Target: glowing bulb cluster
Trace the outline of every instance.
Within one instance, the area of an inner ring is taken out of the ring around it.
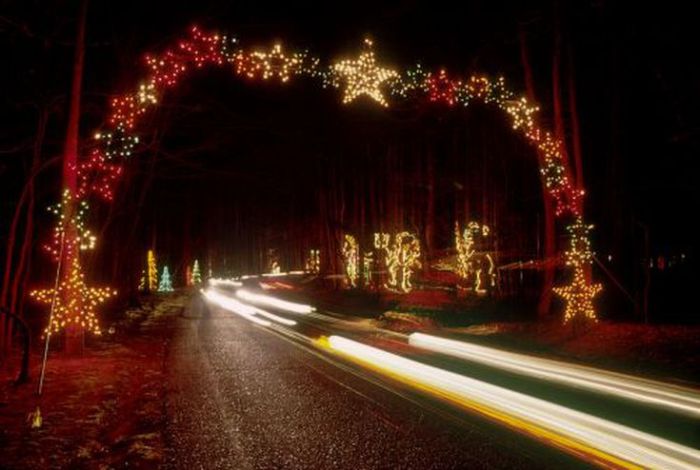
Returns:
[[[383,106],[389,106],[381,91],[380,86],[389,79],[397,77],[399,75],[393,70],[377,66],[375,55],[372,48],[373,44],[368,38],[364,40],[365,49],[356,60],[343,60],[333,65],[333,70],[345,79],[347,85],[343,99],[343,103],[347,104],[353,101],[360,95],[366,95],[372,98]]]
[[[116,290],[109,288],[93,288],[86,285],[79,258],[75,255],[72,259],[72,264],[66,281],[60,283],[57,289],[40,289],[31,291],[29,296],[46,305],[54,305],[53,313],[51,317],[50,322],[45,331],[48,335],[60,332],[64,328],[72,326],[78,326],[97,335],[102,334],[95,313],[97,306],[104,302],[111,297],[117,294]]]
[[[435,76],[429,74],[426,80],[426,85],[429,97],[429,101],[434,102],[439,102],[444,103],[450,106],[454,105],[457,101],[457,92],[462,85],[460,81],[451,79],[447,74],[446,69],[441,69],[439,73]]]
[[[123,169],[121,165],[110,163],[98,147],[92,150],[89,158],[79,164],[77,169],[78,177],[78,199],[83,200],[93,193],[105,200],[110,201],[113,199],[115,185],[122,173]]]
[[[195,259],[191,272],[191,279],[192,285],[198,285],[202,283],[201,271],[200,268],[199,263],[197,259]]]
[[[305,271],[309,273],[316,274],[320,273],[320,249],[310,249],[307,256],[305,264]]]
[[[363,281],[365,286],[370,286],[372,282],[372,276],[374,265],[374,255],[372,251],[364,253],[362,261],[363,273]]]
[[[167,264],[163,269],[158,287],[158,292],[163,293],[173,292],[174,291],[170,274]]]
[[[566,265],[573,268],[573,280],[569,285],[556,287],[552,290],[565,301],[566,305],[564,315],[564,322],[566,323],[574,319],[581,319],[591,321],[597,321],[597,315],[593,303],[594,297],[602,291],[602,285],[590,283],[587,279],[585,273],[586,266],[590,266],[593,255],[590,245],[589,233],[593,225],[583,223],[583,218],[579,216],[567,228],[569,235],[569,249],[564,253]]]
[[[96,243],[96,237],[92,233],[85,225],[85,218],[89,207],[87,201],[81,200],[74,209],[73,215],[66,215],[65,207],[72,205],[73,196],[70,191],[67,189],[63,191],[62,201],[58,204],[48,207],[48,211],[57,217],[58,221],[54,227],[53,235],[50,243],[43,245],[45,249],[57,262],[62,249],[61,246],[63,243],[63,253],[65,257],[72,257],[76,249],[81,250],[90,250],[94,248]]]
[[[149,292],[155,292],[158,287],[158,280],[157,265],[156,256],[153,250],[148,250],[147,255],[147,286]]]
[[[300,73],[304,55],[300,53],[295,53],[287,56],[283,51],[281,43],[276,43],[269,52],[259,51],[254,51],[250,53],[240,51],[234,56],[235,69],[238,74],[244,75],[251,79],[259,78],[266,80],[277,77],[282,83],[287,82],[292,75]]]
[[[388,272],[388,277],[385,287],[389,289],[405,293],[410,292],[413,288],[411,280],[415,269],[420,268],[421,264],[420,260],[421,252],[419,240],[415,235],[406,231],[396,234],[392,237],[390,233],[374,233],[374,247],[378,250],[383,250],[384,254],[384,259]]]
[[[586,281],[584,270],[583,266],[575,266],[573,280],[568,286],[553,287],[553,291],[563,299],[566,303],[564,318],[565,323],[575,319],[582,319],[595,322],[598,318],[593,304],[593,300],[596,295],[602,291],[602,284],[592,284]]]
[[[359,274],[359,253],[360,255],[359,245],[355,237],[349,234],[345,234],[342,249],[342,253],[344,262],[346,278],[350,287],[355,288],[358,286]]]
[[[490,253],[477,253],[474,248],[475,242],[475,237],[478,236],[484,239],[490,235],[490,228],[486,225],[471,220],[462,232],[458,222],[455,223],[455,245],[457,253],[456,271],[459,276],[466,281],[473,283],[473,291],[480,295],[486,294],[489,289],[495,288],[496,282],[495,264]]]

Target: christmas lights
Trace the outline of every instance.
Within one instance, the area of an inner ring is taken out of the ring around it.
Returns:
[[[574,319],[582,319],[595,322],[597,321],[597,317],[593,303],[594,298],[602,289],[602,285],[588,283],[585,278],[584,270],[582,266],[575,266],[573,281],[567,286],[554,287],[553,291],[563,299],[566,303],[564,315],[564,322],[567,323]]]
[[[160,279],[160,282],[158,286],[158,292],[165,293],[174,291],[168,267],[166,264],[163,269]]]
[[[113,198],[115,184],[122,172],[122,166],[110,163],[100,150],[96,148],[92,150],[89,159],[79,164],[77,169],[78,179],[78,199],[83,201],[91,192],[110,202]]]
[[[57,289],[40,289],[31,291],[29,295],[39,302],[50,306],[53,304],[53,312],[49,323],[44,332],[49,335],[59,332],[63,329],[72,326],[79,326],[97,335],[101,334],[95,311],[97,306],[116,294],[116,290],[109,288],[95,288],[87,287],[78,257],[74,255],[67,279],[59,284]]]
[[[593,303],[593,298],[602,291],[602,285],[588,282],[585,275],[585,267],[591,265],[593,254],[590,247],[589,233],[593,226],[584,223],[582,217],[578,216],[567,228],[569,235],[569,249],[564,253],[566,265],[572,267],[574,271],[572,282],[568,285],[556,287],[552,290],[566,302],[564,317],[565,324],[574,319],[581,319],[587,321],[597,321],[597,315]]]
[[[75,214],[65,221],[61,212],[49,250],[56,258],[60,247],[59,241],[64,238],[64,251],[94,246],[95,238],[84,226],[88,198],[95,196],[107,201],[112,200],[116,183],[123,170],[120,159],[130,157],[140,143],[137,133],[140,122],[147,112],[161,102],[166,91],[181,81],[189,72],[207,67],[231,67],[236,74],[262,80],[275,79],[279,82],[286,82],[293,76],[306,76],[317,80],[325,87],[338,88],[345,85],[342,103],[350,103],[363,94],[388,107],[384,92],[394,99],[423,101],[466,106],[475,100],[503,110],[514,130],[520,133],[541,155],[540,172],[547,191],[556,203],[556,214],[561,217],[570,216],[578,221],[582,215],[583,190],[575,187],[564,159],[562,142],[539,125],[537,117],[538,107],[509,89],[503,77],[493,79],[482,75],[467,77],[449,76],[445,70],[432,71],[419,65],[400,72],[378,66],[371,41],[365,40],[364,49],[356,59],[327,64],[306,52],[287,53],[279,42],[267,51],[242,49],[235,38],[193,27],[186,38],[160,53],[147,55],[145,61],[147,72],[137,86],[111,99],[106,129],[96,132],[96,145],[85,161],[80,161],[77,169],[79,180]],[[580,246],[589,246],[588,230],[574,229]],[[567,255],[567,264],[576,271],[576,263],[569,259],[586,252],[572,249]],[[152,278],[158,276],[150,268],[147,272],[148,287],[155,291]],[[489,262],[489,285],[495,284],[491,258]],[[62,230],[70,224],[76,228],[75,240],[72,229],[65,238]],[[486,280],[486,265],[479,276],[482,281]]]
[[[305,263],[305,271],[309,273],[316,274],[320,273],[320,249],[310,249]]]
[[[153,250],[148,250],[147,255],[147,287],[149,292],[154,292],[157,290],[158,284],[157,263],[155,254]]]
[[[299,53],[287,55],[282,51],[282,44],[276,43],[269,52],[255,51],[247,54],[243,51],[239,51],[234,58],[236,73],[244,75],[251,79],[260,78],[266,80],[270,78],[277,77],[283,83],[288,81],[291,75],[300,73],[304,55]]]
[[[146,291],[146,271],[142,269],[141,274],[139,280],[138,288],[136,288],[140,291]]]
[[[419,240],[415,235],[405,231],[395,234],[392,241],[391,235],[387,233],[374,233],[374,245],[376,249],[385,251],[385,262],[389,275],[385,287],[389,289],[405,293],[411,292],[413,286],[411,280],[414,270],[421,267],[420,257],[421,253]]]
[[[591,263],[593,254],[591,250],[589,232],[594,226],[590,224],[585,224],[581,217],[577,217],[573,223],[566,227],[569,234],[570,247],[565,253],[565,258],[567,266],[577,267]]]
[[[192,269],[191,273],[191,281],[193,285],[197,285],[201,284],[202,280],[201,276],[200,267],[197,259],[195,259]]]
[[[483,256],[473,256],[477,253],[474,248],[476,235],[482,238],[488,237],[490,233],[490,228],[486,225],[471,220],[462,232],[458,222],[455,223],[455,245],[457,253],[456,266],[456,272],[460,277],[466,281],[473,281],[473,291],[481,296],[489,291],[483,286],[485,278],[489,287],[494,288],[496,284],[495,264],[492,257],[489,253],[484,253]],[[484,263],[488,264],[485,270]]]
[[[76,248],[79,250],[89,250],[93,249],[96,243],[96,238],[89,229],[86,228],[84,220],[89,207],[87,201],[83,200],[79,201],[72,217],[67,217],[64,208],[72,202],[73,198],[70,190],[64,190],[61,202],[53,206],[48,206],[48,211],[57,217],[58,221],[54,227],[53,235],[50,243],[44,244],[44,248],[57,262],[61,251],[68,258],[72,257]],[[71,228],[75,230],[74,236],[64,236],[64,231]],[[60,247],[63,243],[63,249]]]
[[[342,247],[342,251],[346,276],[350,287],[356,288],[358,284],[359,274],[359,246],[357,241],[354,236],[348,234],[344,234],[344,242]]]
[[[363,272],[363,282],[365,286],[371,286],[372,280],[372,274],[374,263],[373,252],[365,252],[362,260]]]
[[[429,73],[426,79],[426,87],[428,91],[430,102],[442,102],[451,106],[455,104],[457,91],[461,86],[461,82],[449,78],[445,69],[441,69],[436,77]]]
[[[391,78],[399,76],[394,70],[379,67],[376,63],[376,59],[372,48],[373,44],[371,40],[365,38],[364,45],[364,50],[356,60],[344,60],[333,65],[333,70],[343,77],[344,77],[347,83],[343,100],[345,104],[352,102],[360,95],[368,95],[383,106],[388,106],[388,102],[385,99],[380,89],[381,84]]]

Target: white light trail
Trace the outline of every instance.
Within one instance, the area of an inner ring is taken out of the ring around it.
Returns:
[[[589,367],[509,352],[465,342],[441,338],[421,333],[409,334],[409,344],[420,348],[480,363],[519,374],[565,384],[600,393],[606,393],[622,398],[659,406],[696,417],[700,417],[700,394],[696,391],[659,382]]]
[[[255,312],[258,314],[268,318],[276,322],[289,326],[293,326],[297,324],[297,322],[271,313],[261,309],[255,307]]]
[[[488,416],[578,455],[583,455],[596,462],[603,462],[610,466],[629,468],[643,467],[665,469],[700,469],[700,451],[599,418],[539,399],[407,359],[339,336],[332,336],[327,339],[330,348],[371,368],[465,407],[478,411]]]
[[[240,282],[236,280],[230,279],[210,278],[208,281],[210,285],[214,287],[221,286],[241,287],[243,284]]]
[[[255,316],[256,310],[255,308],[237,301],[239,300],[232,299],[212,290],[200,290],[200,291],[206,299],[224,309],[232,312],[250,321],[263,326],[269,326],[272,324],[268,321]]]
[[[291,302],[279,299],[278,298],[262,294],[256,294],[240,288],[235,294],[242,299],[254,303],[267,305],[278,309],[300,314],[307,314],[312,312],[315,310],[313,306]]]

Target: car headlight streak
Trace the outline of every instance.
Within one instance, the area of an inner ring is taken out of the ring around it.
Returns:
[[[578,455],[586,455],[592,460],[623,468],[635,468],[692,469],[700,467],[700,451],[599,418],[539,399],[407,359],[339,336],[330,336],[327,341],[329,348],[349,358],[398,380],[470,409],[475,410],[521,431],[539,438]]]

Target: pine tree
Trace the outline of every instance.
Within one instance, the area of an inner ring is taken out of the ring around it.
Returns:
[[[201,274],[199,264],[197,258],[194,262],[192,270],[192,282],[194,285],[201,284],[202,280],[201,278]]]
[[[149,292],[153,292],[157,291],[158,283],[157,264],[155,255],[153,250],[148,250],[147,257],[147,287]]]
[[[173,289],[169,271],[167,266],[168,265],[164,266],[160,281],[158,288],[158,292],[171,292],[175,289]]]

